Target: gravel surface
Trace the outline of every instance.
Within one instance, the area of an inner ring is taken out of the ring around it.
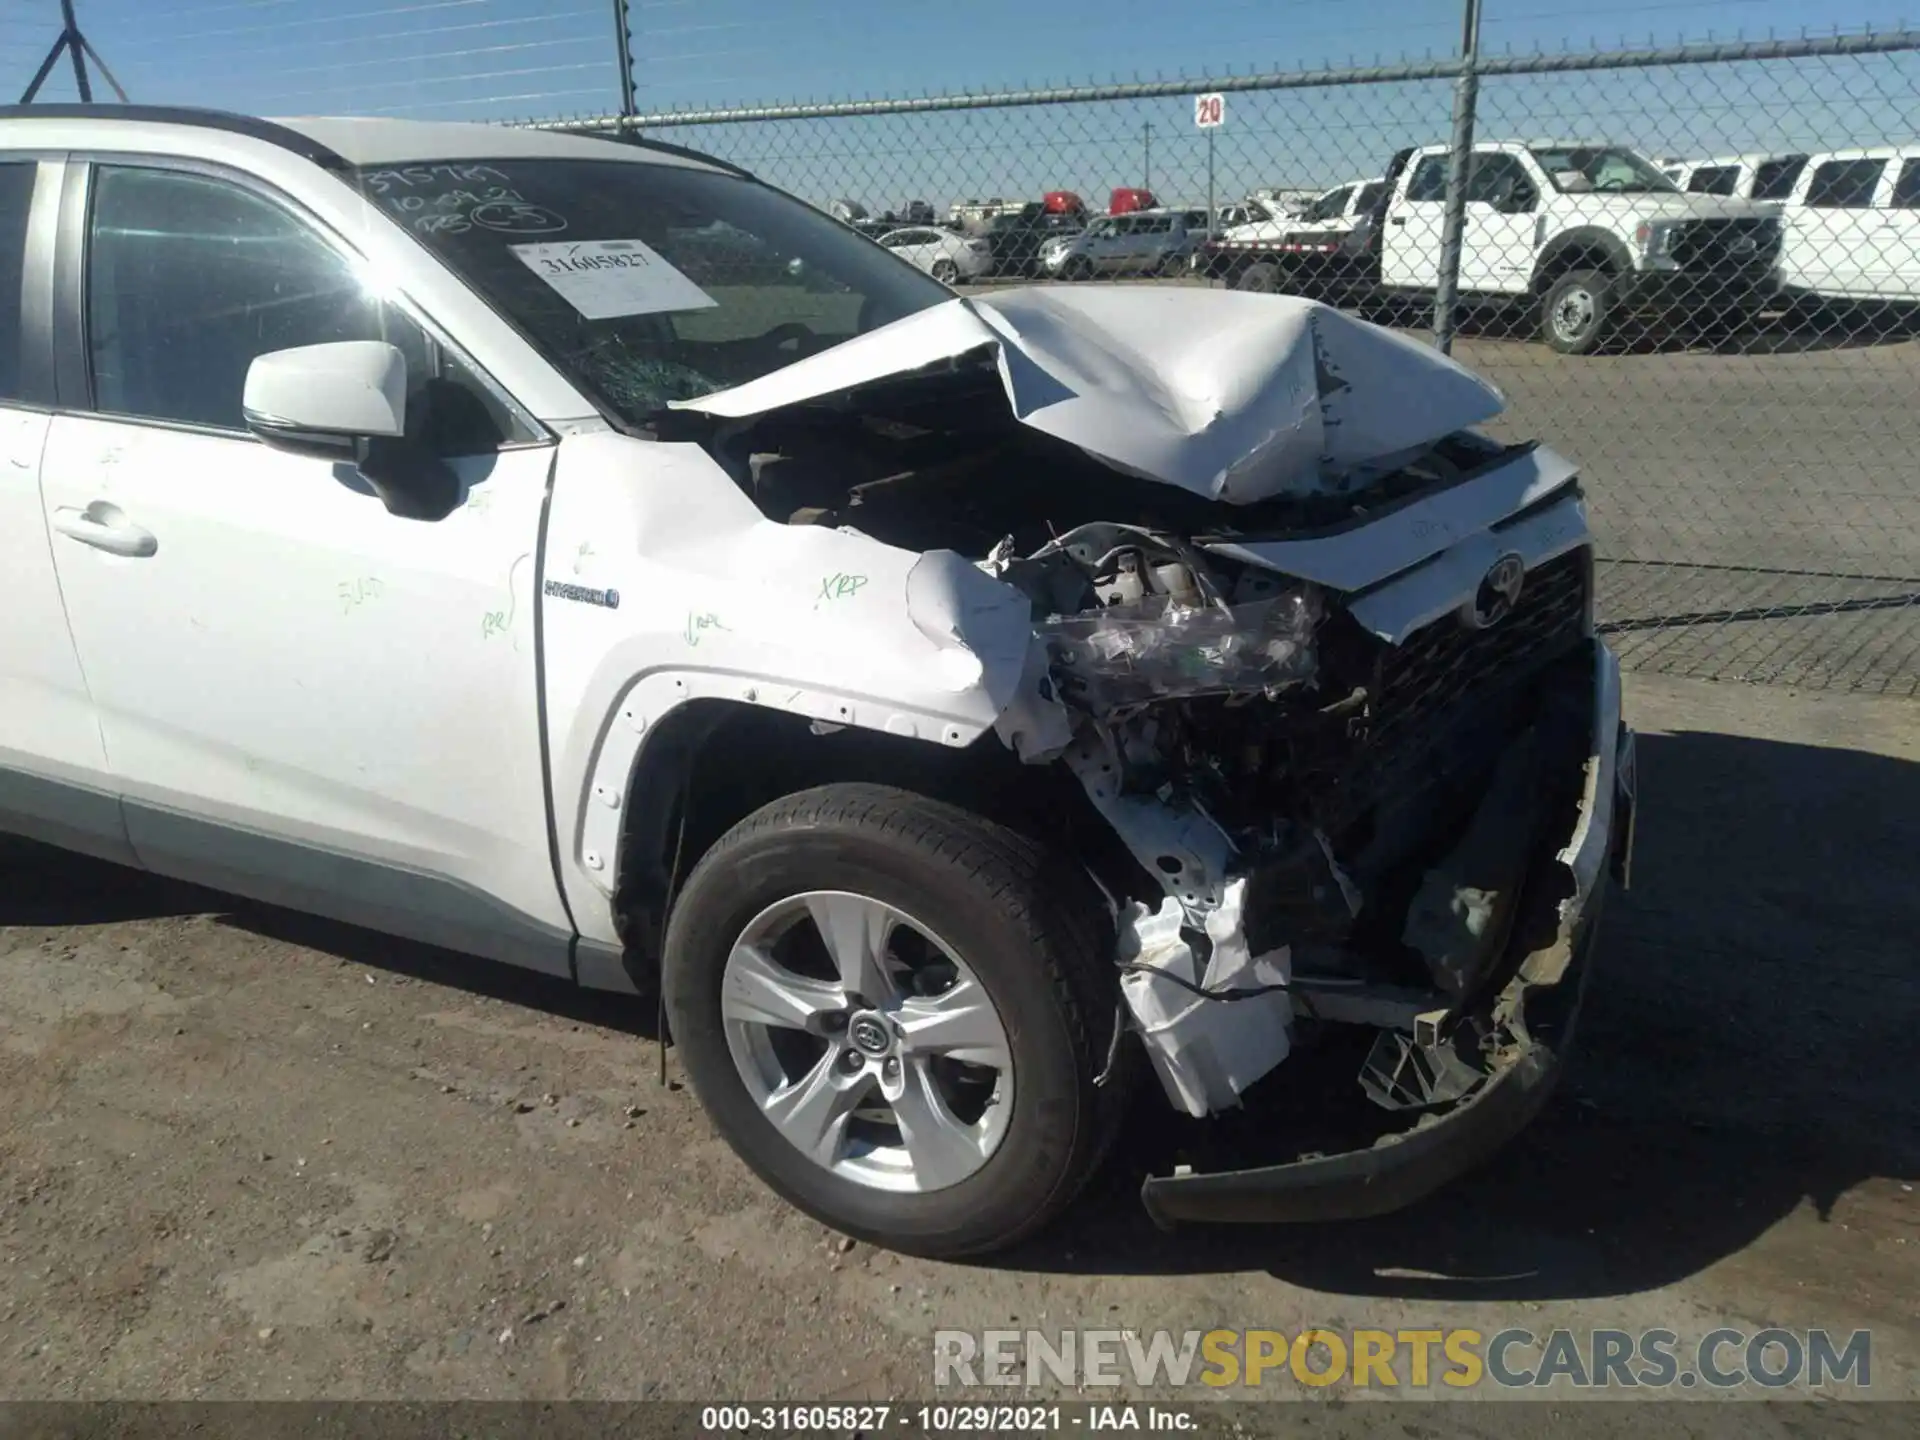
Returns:
[[[1645,792],[1636,888],[1610,912],[1577,1067],[1547,1115],[1487,1171],[1406,1215],[1340,1228],[1154,1232],[1133,1195],[1165,1131],[1150,1109],[1092,1193],[1050,1234],[991,1265],[913,1261],[842,1241],[773,1200],[714,1137],[688,1091],[658,1082],[649,1008],[29,847],[0,858],[0,1389],[12,1398],[903,1398],[930,1393],[934,1328],[1475,1326],[1665,1326],[1695,1336],[1717,1325],[1872,1328],[1875,1394],[1914,1398],[1920,1321],[1920,1092],[1911,1074],[1920,926],[1920,713],[1908,703],[1640,677],[1631,686]]]

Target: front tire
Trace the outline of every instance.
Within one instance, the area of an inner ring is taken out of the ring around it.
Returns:
[[[739,823],[699,862],[674,906],[666,941],[663,984],[671,1028],[691,1083],[721,1134],[755,1173],[791,1204],[839,1231],[893,1249],[942,1258],[1006,1247],[1038,1229],[1072,1201],[1103,1158],[1116,1127],[1123,1086],[1093,1084],[1108,1055],[1117,1010],[1107,928],[1083,873],[1048,848],[960,809],[886,786],[842,784],[786,796]]]
[[[1548,288],[1541,305],[1541,337],[1550,348],[1562,354],[1581,356],[1596,353],[1611,335],[1614,327],[1615,294],[1614,279],[1604,271],[1580,269],[1561,274]]]

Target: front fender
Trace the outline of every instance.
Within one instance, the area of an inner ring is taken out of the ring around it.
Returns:
[[[994,725],[1020,690],[1032,643],[1028,599],[951,551],[920,553],[883,544],[853,531],[769,522],[701,448],[599,433],[562,441],[543,554],[542,649],[561,881],[583,937],[615,943],[610,901],[623,805],[642,745],[666,714],[694,700],[723,699],[946,746],[965,747]]]
[[[1544,246],[1536,263],[1533,276],[1533,289],[1540,290],[1546,277],[1556,274],[1560,261],[1570,252],[1582,251],[1605,254],[1616,272],[1625,275],[1633,274],[1638,268],[1633,254],[1617,234],[1603,227],[1595,226],[1580,226],[1555,234]]]

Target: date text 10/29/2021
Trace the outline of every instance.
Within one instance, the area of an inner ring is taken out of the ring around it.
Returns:
[[[900,1405],[874,1404],[814,1405],[705,1405],[699,1423],[703,1434],[791,1433],[803,1430],[836,1434],[883,1435],[891,1431],[906,1434],[981,1434],[1121,1431],[1190,1432],[1198,1428],[1192,1411],[1180,1407],[1154,1404],[1008,1405],[974,1404]]]

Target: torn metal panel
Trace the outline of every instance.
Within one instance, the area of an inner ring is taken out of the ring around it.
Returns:
[[[1248,563],[1339,591],[1357,592],[1385,581],[1512,517],[1575,483],[1578,471],[1573,462],[1544,447],[1535,447],[1494,463],[1489,468],[1455,484],[1357,524],[1323,535],[1294,540],[1219,540],[1199,545],[1208,553]]]
[[[1194,930],[1180,904],[1170,897],[1156,911],[1135,903],[1122,912],[1117,957],[1123,969],[1121,988],[1130,1013],[1171,1103],[1196,1118],[1233,1107],[1245,1090],[1283,1061],[1289,1052],[1292,1003],[1288,995],[1289,955],[1285,949],[1255,957],[1249,954],[1242,922],[1248,881],[1238,877],[1228,884],[1222,904],[1205,918],[1207,960],[1202,962],[1193,941]]]
[[[1350,489],[1401,464],[1433,442],[1499,415],[1505,401],[1490,384],[1428,347],[1319,303],[1292,297],[1182,287],[1034,286],[935,306],[738,387],[674,404],[678,407],[722,418],[744,419],[986,351],[993,353],[1012,411],[1023,423],[1081,449],[1117,470],[1232,504]]]

